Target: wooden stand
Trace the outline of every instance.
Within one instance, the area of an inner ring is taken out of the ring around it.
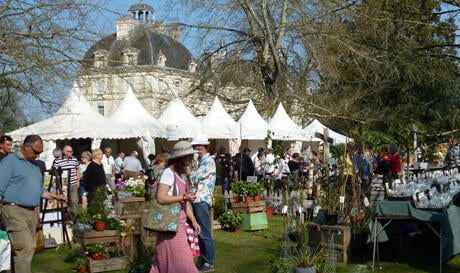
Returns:
[[[76,242],[80,243],[84,250],[86,246],[90,244],[101,243],[115,243],[120,246],[120,232],[117,230],[105,230],[103,231],[92,231],[86,232],[74,231],[73,237]],[[100,272],[118,270],[126,268],[129,262],[129,258],[126,256],[121,257],[116,257],[108,259],[97,260],[87,257],[87,261],[89,266],[89,272]]]
[[[310,225],[310,232],[309,236],[310,240],[310,244],[316,245],[319,243],[321,247],[323,247],[327,254],[328,249],[331,248],[334,250],[334,254],[336,258],[337,263],[347,264],[348,260],[349,252],[350,251],[349,246],[351,238],[351,231],[350,227],[342,226],[332,226],[320,225],[312,223]],[[333,235],[333,244],[330,243]]]
[[[141,230],[143,229],[142,224],[142,215],[144,211],[145,199],[143,196],[138,198],[124,198],[118,199],[115,205],[117,214],[119,215],[119,219],[127,222],[129,221],[133,228],[133,235],[141,235]]]
[[[125,256],[123,257],[118,257],[107,259],[98,260],[94,260],[90,258],[87,258],[87,262],[89,267],[89,271],[92,272],[100,272],[111,271],[115,270],[126,269],[129,263],[129,258]]]
[[[251,213],[264,212],[265,210],[265,201],[257,201],[255,202],[251,202],[247,203],[243,202],[237,203],[232,202],[231,205],[231,207],[234,212],[238,212],[246,214]]]
[[[103,231],[90,231],[86,232],[74,231],[73,237],[77,243],[78,242],[84,249],[87,245],[91,244],[100,243],[110,243],[115,242],[118,246],[120,243],[120,232],[117,230],[105,230]]]

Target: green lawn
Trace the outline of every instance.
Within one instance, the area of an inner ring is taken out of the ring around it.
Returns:
[[[275,215],[269,222],[269,229],[260,231],[233,233],[215,229],[214,234],[216,246],[216,273],[259,273],[270,272],[270,266],[271,262],[279,261],[279,255],[280,249],[283,244],[283,217]],[[55,249],[48,249],[35,255],[33,261],[33,268],[32,272],[37,273],[51,272],[56,273],[72,272],[72,258],[80,252],[81,248],[74,243],[72,249],[62,247]],[[435,258],[427,262],[413,258],[411,264],[401,263],[393,263],[385,262],[380,264],[381,268],[375,272],[402,272],[409,273],[438,272],[438,265]],[[356,265],[358,260],[370,270],[372,265],[372,259],[370,253],[358,259],[354,256],[352,265],[337,265],[337,273],[351,272]],[[460,272],[460,255],[458,255],[443,266],[443,272],[448,273]],[[126,270],[112,271],[112,273],[130,272],[127,268]]]

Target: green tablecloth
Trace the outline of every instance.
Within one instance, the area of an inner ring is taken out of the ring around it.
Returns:
[[[394,216],[396,220],[399,217],[412,217],[418,220],[428,222],[439,222],[442,227],[442,247],[443,261],[447,261],[453,256],[460,252],[460,208],[454,205],[439,211],[435,211],[416,209],[413,205],[411,201],[392,201],[384,200],[377,203],[373,213],[373,218],[374,220],[376,215],[390,217]],[[379,241],[383,241],[387,235],[382,232],[379,237]],[[381,229],[381,225],[379,223],[379,230]]]

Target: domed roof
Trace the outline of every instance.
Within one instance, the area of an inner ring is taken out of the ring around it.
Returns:
[[[138,49],[137,65],[155,65],[160,53],[166,57],[165,67],[186,70],[188,69],[189,64],[193,57],[189,50],[179,42],[166,35],[144,28],[136,28],[127,39],[117,39],[116,34],[109,35],[100,40],[87,51],[82,64],[84,68],[94,67],[95,52],[99,50],[105,50],[107,53],[108,61],[107,65],[111,67],[123,66],[123,52],[127,50]]]
[[[140,1],[142,2],[132,5],[129,9],[130,12],[141,10],[144,10],[153,13],[154,11],[153,7],[147,4],[143,1]]]

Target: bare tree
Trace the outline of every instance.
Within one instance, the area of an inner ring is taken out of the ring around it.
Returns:
[[[79,58],[81,58],[88,43],[95,40],[97,32],[93,30],[95,20],[101,10],[99,1],[67,1],[63,0],[49,1],[17,0],[0,0],[0,43],[2,50],[0,57],[0,92],[2,100],[0,107],[0,115],[17,114],[11,113],[12,105],[17,105],[16,109],[28,111],[32,101],[38,101],[45,111],[51,111],[60,103],[65,93],[62,86],[70,86],[76,78],[76,72],[79,66]],[[12,129],[8,127],[0,130]],[[6,125],[1,122],[0,126]]]

